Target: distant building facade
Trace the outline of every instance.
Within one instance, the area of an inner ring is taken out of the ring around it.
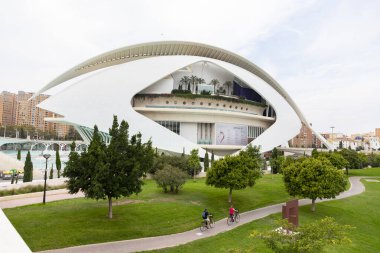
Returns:
[[[345,148],[349,149],[358,150],[372,151],[376,151],[380,149],[380,137],[375,133],[378,133],[376,128],[375,132],[363,133],[358,133],[348,136],[341,133],[337,133],[331,134],[325,133],[321,134],[331,143],[332,143],[335,149]]]
[[[321,142],[313,133],[309,127],[308,127],[304,124],[302,124],[300,131],[300,133],[296,135],[292,140],[291,138],[290,145],[291,147],[302,148],[321,148]],[[321,135],[327,139],[328,139],[328,137]]]
[[[377,136],[380,140],[380,128],[376,128],[375,131],[375,136]]]
[[[15,125],[15,120],[16,100],[16,94],[11,93],[6,91],[4,91],[0,93],[0,125],[2,126]]]
[[[64,124],[45,121],[45,118],[58,118],[62,116],[53,112],[37,107],[37,105],[49,97],[49,95],[41,94],[34,98],[30,99],[35,93],[29,92],[20,91],[16,94],[10,92],[4,91],[0,93],[0,126],[23,126],[27,127],[30,126],[42,131],[47,132],[55,132],[58,137],[62,137],[66,136],[69,130],[69,126]]]

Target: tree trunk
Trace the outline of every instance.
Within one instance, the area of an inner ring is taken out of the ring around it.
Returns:
[[[108,210],[108,218],[111,219],[112,219],[112,197],[110,196],[108,196],[109,209]]]
[[[228,202],[231,203],[232,201],[232,188],[230,188]]]
[[[315,200],[317,199],[312,199],[312,203],[311,210],[313,213],[315,210]]]

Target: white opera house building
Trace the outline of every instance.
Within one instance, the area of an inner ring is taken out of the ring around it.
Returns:
[[[130,127],[130,134],[141,133],[144,140],[151,138],[154,146],[160,149],[180,153],[189,153],[191,149],[197,148],[202,157],[206,150],[217,155],[231,154],[244,148],[249,144],[260,146],[262,153],[280,145],[286,145],[289,140],[299,133],[301,123],[310,126],[303,114],[285,90],[271,77],[259,67],[237,54],[215,47],[203,44],[190,42],[164,41],[133,45],[111,51],[90,59],[63,73],[36,93],[37,95],[59,85],[63,85],[70,80],[70,85],[41,103],[39,107],[52,111],[64,116],[63,118],[50,118],[46,120],[73,125],[87,143],[91,140],[94,124],[98,126],[104,141],[109,142],[108,130],[111,126],[114,114],[128,122]],[[326,146],[330,146],[321,135],[312,130]]]

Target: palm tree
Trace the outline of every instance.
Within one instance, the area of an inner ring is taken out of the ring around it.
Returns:
[[[197,76],[193,75],[191,77],[190,75],[190,80],[193,86],[193,91],[194,89],[194,88],[197,82],[198,78]]]
[[[202,78],[198,78],[197,80],[196,93],[198,93],[198,84],[206,83],[204,79]]]
[[[213,79],[212,78],[211,83],[214,87],[214,95],[216,93],[216,89],[215,89],[218,84],[220,83],[218,79]]]
[[[188,76],[185,76],[181,78],[180,81],[179,89],[182,90],[182,85],[184,85],[186,87],[187,84],[189,83],[190,79]]]
[[[227,81],[223,84],[226,86],[227,86],[227,94],[225,95],[230,95],[229,92],[230,87],[232,84],[232,82],[231,81]]]

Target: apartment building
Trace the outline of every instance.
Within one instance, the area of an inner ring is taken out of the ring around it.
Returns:
[[[48,131],[57,133],[58,137],[64,137],[68,133],[69,127],[65,125],[57,123],[48,122],[44,120],[47,117],[62,117],[62,116],[53,112],[39,108],[37,105],[49,97],[49,95],[39,94],[35,99],[29,100],[35,93],[29,92],[20,91],[16,94],[4,91],[0,95],[0,125],[9,126],[31,126],[41,131],[48,132]]]
[[[11,93],[6,91],[4,91],[0,93],[0,125],[2,126],[15,125],[15,120],[16,100],[16,94]]]
[[[312,133],[311,129],[304,124],[302,124],[302,126],[300,130],[300,133],[295,136],[290,142],[290,146],[292,147],[309,148],[320,148],[321,146],[322,145],[320,140]]]

